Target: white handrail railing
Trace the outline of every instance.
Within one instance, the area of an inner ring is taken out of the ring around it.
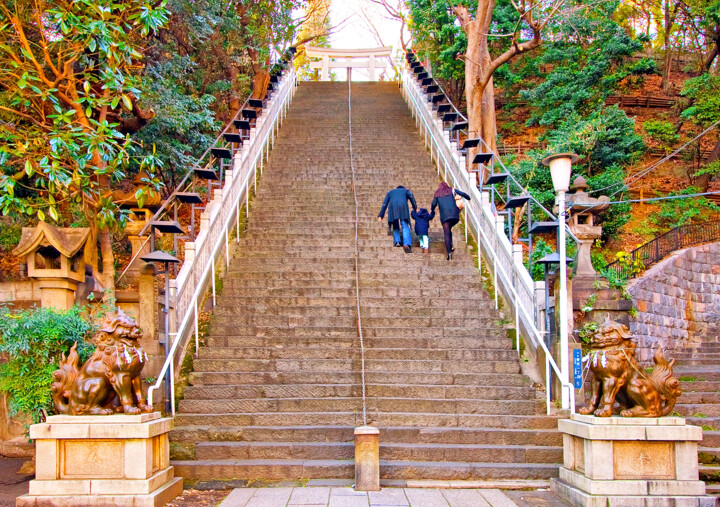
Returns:
[[[196,352],[198,348],[198,308],[209,286],[212,285],[212,298],[216,298],[215,282],[216,262],[220,259],[224,249],[226,268],[229,264],[229,235],[234,224],[237,228],[236,241],[239,242],[240,215],[243,202],[247,216],[251,180],[256,187],[258,165],[262,174],[264,160],[274,142],[275,136],[285,116],[296,89],[296,77],[292,64],[280,79],[278,89],[257,121],[256,126],[250,133],[250,138],[234,156],[231,170],[227,170],[223,189],[215,189],[206,210],[201,216],[199,232],[194,242],[185,242],[185,260],[176,278],[170,282],[171,306],[173,310],[170,326],[173,341],[165,361],[156,381],[148,390],[148,404],[153,405],[153,392],[159,388],[168,370],[170,374],[171,412],[175,416],[174,376],[175,356],[180,344],[184,343],[190,332],[194,330]]]
[[[519,353],[519,342],[521,331],[535,349],[541,348],[545,354],[546,390],[547,412],[551,410],[550,371],[560,380],[561,388],[569,391],[570,407],[563,407],[575,412],[575,394],[573,384],[563,382],[561,371],[544,341],[541,329],[539,313],[535,311],[536,307],[535,287],[531,276],[523,262],[521,251],[515,250],[505,233],[504,216],[494,216],[487,192],[480,193],[471,175],[466,171],[464,162],[450,141],[448,132],[443,129],[442,120],[435,117],[432,107],[412,74],[406,68],[403,73],[403,95],[422,132],[427,148],[429,144],[431,156],[437,165],[437,171],[450,185],[471,195],[472,199],[466,206],[466,235],[470,224],[470,230],[478,244],[478,265],[480,269],[483,253],[494,277],[495,299],[497,306],[498,290],[502,291],[513,312],[516,331],[516,347]]]

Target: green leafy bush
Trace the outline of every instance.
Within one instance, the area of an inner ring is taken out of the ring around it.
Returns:
[[[657,232],[662,232],[683,225],[690,223],[708,220],[711,213],[720,211],[719,207],[704,197],[690,197],[686,198],[671,199],[660,201],[660,211],[650,216],[649,221],[658,227],[652,228]],[[668,194],[670,196],[689,195],[699,192],[695,187],[690,187],[681,191]]]
[[[680,137],[676,130],[675,126],[671,122],[659,120],[648,120],[643,125],[643,127],[648,136],[659,144],[659,146],[669,152],[673,145],[679,141]]]
[[[58,369],[61,354],[67,352],[74,342],[78,343],[77,351],[83,362],[93,353],[94,345],[87,340],[93,326],[77,307],[65,312],[61,312],[46,308],[14,311],[4,306],[0,310],[0,355],[4,360],[0,365],[0,390],[9,394],[9,408],[12,415],[23,413],[31,416],[34,422],[38,422],[40,409],[52,410],[52,400],[50,388],[53,372]]]
[[[534,281],[540,281],[544,279],[544,266],[538,263],[539,260],[548,255],[554,252],[553,248],[545,241],[540,238],[535,241],[533,246],[532,259],[533,263],[531,269],[531,274]]]

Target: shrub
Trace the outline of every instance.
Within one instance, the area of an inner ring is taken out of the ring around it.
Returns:
[[[712,213],[720,211],[720,207],[715,204],[704,197],[690,197],[684,198],[671,199],[660,201],[660,211],[648,218],[651,223],[657,226],[653,228],[657,233],[690,223],[695,223],[705,221],[709,219]],[[672,192],[667,195],[669,196],[691,195],[699,191],[694,187],[687,187],[689,188],[676,192]]]
[[[538,261],[547,255],[554,252],[553,248],[544,240],[541,238],[536,240],[533,246],[532,259],[533,262],[532,267],[532,273],[531,273],[533,280],[538,281],[544,280],[544,266],[538,263]]]
[[[669,152],[674,144],[678,142],[680,138],[679,134],[677,134],[675,126],[670,122],[659,120],[648,120],[643,125],[644,130],[651,139],[658,143],[661,148]]]
[[[94,345],[87,340],[93,326],[77,307],[65,312],[44,308],[14,311],[7,307],[0,307],[0,354],[7,360],[0,365],[0,390],[9,394],[9,407],[11,415],[22,413],[30,416],[34,422],[38,422],[40,417],[40,409],[53,410],[50,387],[53,373],[58,368],[61,354],[67,352],[74,342],[78,343],[77,351],[83,362],[93,353]]]

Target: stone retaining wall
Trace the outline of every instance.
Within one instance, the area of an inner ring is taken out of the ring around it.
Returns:
[[[639,315],[631,321],[631,330],[638,343],[637,356],[642,361],[651,361],[657,343],[670,350],[698,347],[702,342],[720,342],[720,242],[678,251],[647,271],[642,277],[632,281],[627,290],[633,297]]]

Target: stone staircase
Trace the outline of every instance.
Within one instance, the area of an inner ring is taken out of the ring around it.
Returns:
[[[363,424],[360,357],[355,298],[353,201],[348,134],[348,83],[302,83],[272,152],[251,208],[248,228],[227,273],[210,328],[179,407],[172,436],[175,472],[186,479],[351,479],[354,475],[353,428]],[[352,96],[354,158],[360,207],[359,235],[361,312],[366,352],[367,423],[380,428],[381,473],[384,480],[431,479],[546,479],[557,476],[563,454],[556,419],[545,415],[543,399],[520,372],[519,358],[477,271],[470,249],[463,242],[463,225],[456,226],[456,258],[446,262],[439,219],[431,223],[431,255],[394,248],[385,223],[375,220],[385,193],[402,183],[413,191],[420,207],[428,208],[439,179],[396,85],[389,83],[353,83]]]
[[[720,493],[720,342],[717,337],[703,337],[702,342],[692,349],[674,353],[669,355],[677,359],[675,374],[680,380],[683,394],[675,408],[676,412],[687,418],[687,423],[703,427],[703,439],[699,447],[700,478],[706,481],[708,493]]]

